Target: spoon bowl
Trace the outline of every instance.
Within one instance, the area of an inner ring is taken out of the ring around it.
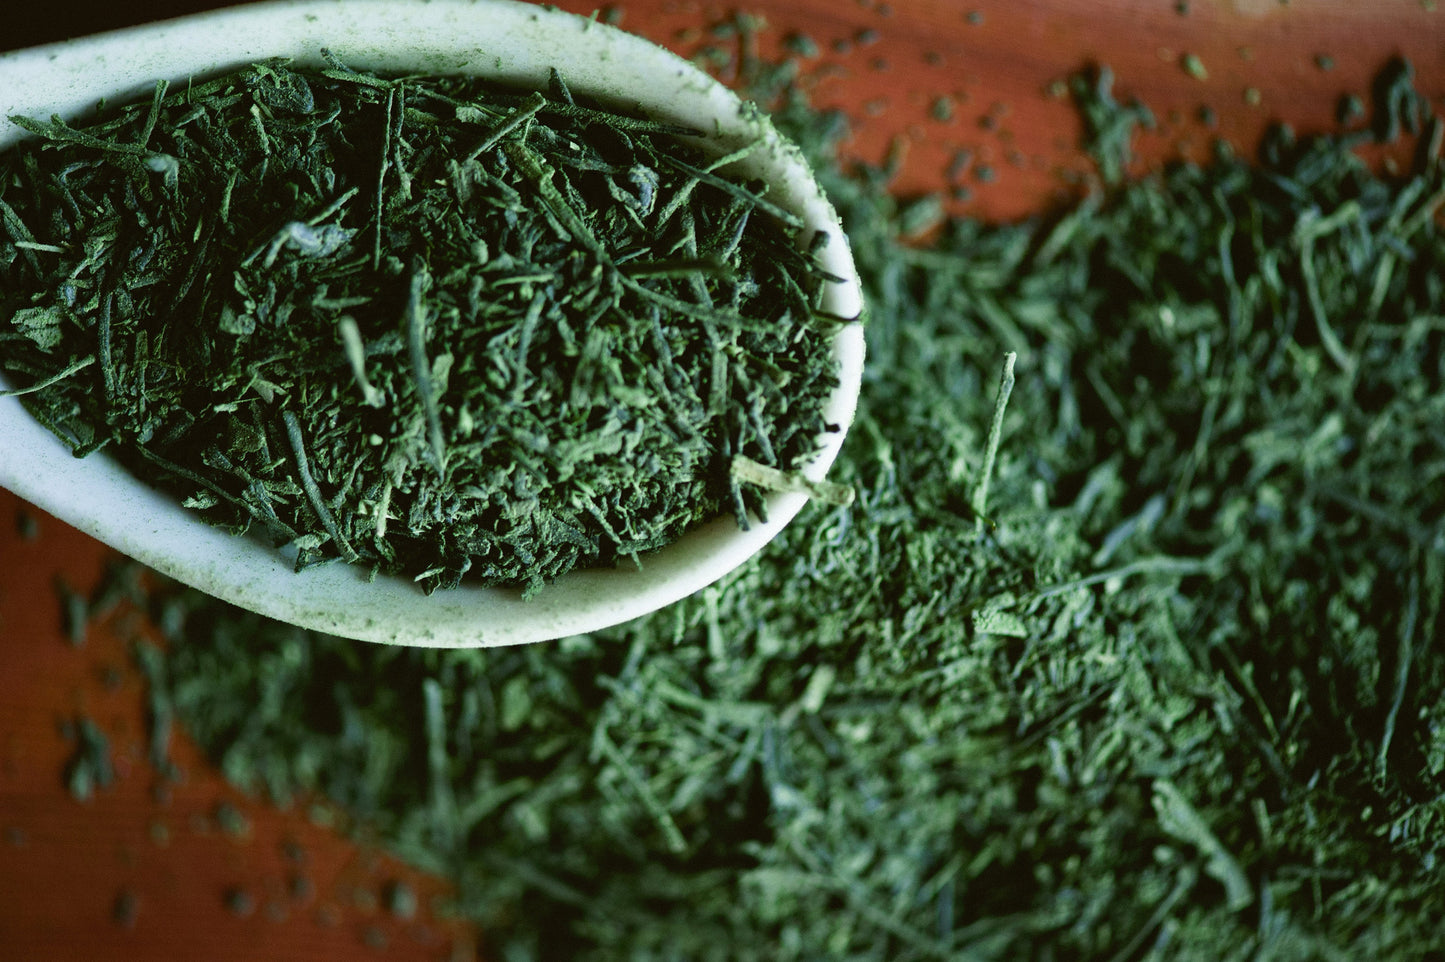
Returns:
[[[397,4],[388,0],[285,0],[247,5],[0,55],[0,150],[20,140],[25,132],[7,119],[11,115],[78,117],[101,101],[124,102],[145,96],[160,77],[174,84],[239,68],[268,58],[287,57],[300,66],[321,67],[323,47],[354,68],[382,73],[477,75],[516,87],[544,88],[552,66],[563,72],[572,90],[613,106],[713,133],[706,148],[722,153],[761,136],[764,144],[727,172],[768,182],[770,199],[801,217],[809,229],[828,232],[832,242],[819,254],[826,271],[842,280],[825,289],[823,310],[838,317],[857,317],[862,307],[858,279],[840,223],[799,151],[778,134],[764,115],[685,60],[636,36],[563,12],[511,0],[436,0],[423,4]],[[81,459],[26,412],[19,397],[0,398],[0,486],[158,571],[231,603],[301,626],[361,640],[432,647],[481,647],[533,642],[601,629],[661,608],[712,583],[750,558],[795,517],[807,499],[803,493],[776,493],[767,498],[768,519],[741,530],[729,515],[715,519],[631,565],[570,571],[526,601],[519,590],[468,585],[428,596],[411,581],[337,563],[296,572],[278,550],[262,540],[225,533],[138,480],[102,453]],[[824,412],[825,422],[843,429],[822,434],[818,453],[801,470],[806,477],[821,481],[836,456],[856,406],[864,354],[861,324],[843,325],[832,344],[840,381]]]

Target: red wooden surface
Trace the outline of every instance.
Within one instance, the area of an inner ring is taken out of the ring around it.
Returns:
[[[20,502],[0,491],[0,959],[229,960],[428,959],[470,956],[476,934],[434,916],[429,905],[446,887],[310,821],[303,810],[280,811],[234,792],[182,736],[174,749],[187,778],[162,798],[152,793],[157,779],[145,759],[141,680],[127,659],[126,640],[145,626],[114,622],[74,649],[63,639],[54,583],[58,575],[82,591],[93,583],[109,556],[104,548],[43,515],[36,540],[22,540],[14,522]],[[1191,0],[1184,15],[1175,0],[751,0],[737,6],[767,21],[758,43],[763,55],[777,55],[784,37],[797,30],[815,38],[823,56],[806,62],[815,104],[845,109],[855,120],[848,155],[875,163],[892,151],[906,151],[896,186],[902,194],[968,185],[972,198],[954,203],[956,211],[994,218],[1022,217],[1076,191],[1060,171],[1081,170],[1076,121],[1067,103],[1049,93],[1051,84],[1092,61],[1112,66],[1121,96],[1142,95],[1162,124],[1141,146],[1146,160],[1183,153],[1198,158],[1216,133],[1250,150],[1270,120],[1285,118],[1302,130],[1329,130],[1342,92],[1368,93],[1370,77],[1391,55],[1404,54],[1415,62],[1420,88],[1445,106],[1445,13],[1420,0]],[[46,4],[45,20],[10,22],[0,34],[0,51],[219,5],[181,0],[137,6],[57,0]],[[735,8],[689,0],[632,0],[619,6],[623,26],[686,53],[736,43],[708,31]],[[90,717],[110,736],[116,755],[118,782],[86,803],[69,798],[61,774],[73,749],[61,726],[79,715]],[[413,921],[393,918],[377,905],[384,885],[404,877],[421,893],[422,910]],[[951,185],[947,169],[960,148],[995,172],[991,183],[969,174]],[[251,824],[244,838],[230,838],[215,822],[221,800],[243,811]],[[254,913],[240,918],[225,905],[231,889],[244,889],[255,901]],[[127,893],[136,901],[131,925],[116,920],[115,903]],[[1208,77],[1200,80],[1180,66],[1186,53],[1200,58]],[[1203,103],[1217,111],[1218,127],[1209,130],[1197,118]],[[312,892],[296,898],[290,887],[295,877],[308,879]],[[559,5],[586,14],[593,4],[568,0]]]
[[[183,778],[169,786],[147,761],[143,679],[129,660],[129,640],[150,630],[134,612],[121,611],[89,631],[83,647],[75,648],[62,631],[56,579],[87,593],[112,555],[100,545],[0,490],[0,960],[334,959],[373,949],[392,959],[463,959],[472,957],[473,934],[464,926],[435,916],[431,903],[446,887],[314,821],[309,807],[281,811],[231,789],[185,737],[174,738],[172,752]],[[77,748],[63,728],[80,717],[90,718],[110,739],[117,779],[86,802],[72,798],[63,783],[66,764]],[[386,911],[388,887],[402,880],[417,893],[420,909],[412,919],[399,918]],[[226,802],[245,815],[245,831],[227,831],[216,812]],[[22,510],[39,526],[34,540],[23,538],[16,521]],[[227,902],[233,893],[243,893],[254,905],[249,913],[236,913]],[[133,921],[117,904],[133,899]]]

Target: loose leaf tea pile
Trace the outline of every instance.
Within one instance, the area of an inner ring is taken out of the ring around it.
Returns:
[[[736,183],[715,171],[760,144],[714,159],[675,139],[688,130],[581,105],[554,72],[549,95],[494,90],[473,79],[383,79],[342,67],[303,73],[274,61],[178,90],[159,83],[153,97],[85,126],[15,117],[35,138],[0,157],[0,366],[36,415],[83,454],[107,447],[140,475],[172,489],[210,520],[239,532],[254,527],[297,552],[297,567],[337,557],[447,588],[467,574],[487,584],[539,585],[578,565],[606,564],[667,543],[711,516],[762,511],[757,488],[734,479],[734,461],[789,472],[816,450],[823,402],[837,383],[828,345],[836,322],[818,314],[825,276],[799,242],[802,222],[767,199],[761,185]]]
[[[815,507],[754,562],[700,596],[608,632],[523,649],[446,652],[363,647],[266,621],[186,592],[156,601],[168,650],[143,647],[156,719],[182,721],[236,783],[286,799],[316,790],[407,858],[456,880],[459,910],[480,921],[496,958],[790,960],[1422,959],[1439,952],[1445,812],[1445,658],[1438,643],[1445,588],[1445,260],[1438,125],[1398,64],[1377,88],[1379,128],[1423,128],[1421,164],[1398,176],[1376,176],[1350,152],[1367,132],[1300,141],[1279,130],[1253,165],[1221,149],[1214,161],[1124,183],[1130,132],[1148,111],[1114,102],[1105,73],[1075,88],[1108,187],[1072,212],[1038,223],[994,227],[960,219],[929,247],[899,241],[910,214],[877,177],[841,175],[816,137],[825,119],[795,103],[784,116],[811,145],[854,244],[871,306],[866,404],[839,463],[860,494],[851,507]],[[1005,353],[1018,355],[986,502],[982,475]]]

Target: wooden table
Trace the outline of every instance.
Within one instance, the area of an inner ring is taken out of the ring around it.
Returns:
[[[151,629],[125,612],[94,629],[79,648],[66,639],[56,582],[87,592],[112,558],[107,549],[0,491],[0,958],[32,960],[320,960],[360,957],[427,959],[485,957],[485,937],[431,910],[447,887],[349,839],[305,806],[285,810],[239,795],[181,734],[172,750],[186,777],[166,790],[146,760],[143,680],[128,657],[128,640]],[[1141,168],[1170,156],[1202,158],[1215,135],[1250,151],[1270,121],[1285,118],[1303,132],[1331,129],[1342,93],[1368,93],[1371,76],[1393,54],[1407,55],[1416,65],[1419,87],[1445,105],[1445,11],[1418,0],[1192,0],[746,0],[735,9],[766,23],[755,42],[763,57],[776,57],[793,31],[809,34],[820,50],[805,72],[816,105],[843,108],[854,120],[846,155],[875,164],[892,155],[902,164],[893,184],[900,194],[960,188],[949,204],[956,213],[1009,220],[1075,197],[1082,164],[1076,118],[1056,82],[1093,61],[1111,65],[1120,96],[1141,95],[1155,111],[1160,127],[1140,143]],[[218,6],[205,0],[165,0],[133,13],[129,6],[50,0],[44,22],[6,24],[0,51]],[[622,26],[687,54],[738,43],[709,30],[736,10],[693,0],[632,0],[617,6]],[[70,727],[88,717],[111,739],[116,780],[85,803],[67,793],[63,772],[76,747]],[[418,893],[420,908],[410,919],[386,910],[386,891],[399,882]],[[559,5],[585,15],[592,4],[567,0]],[[1200,120],[1206,104],[1218,118],[1212,127]],[[962,150],[972,161],[961,173],[954,162]],[[1205,70],[1184,69],[1191,54]]]

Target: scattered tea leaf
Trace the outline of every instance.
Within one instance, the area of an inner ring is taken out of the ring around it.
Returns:
[[[73,724],[76,749],[65,766],[64,779],[71,796],[78,801],[90,801],[98,791],[108,788],[114,781],[115,776],[109,739],[91,719],[80,715]]]
[[[1438,893],[1445,797],[1445,661],[1437,644],[1445,601],[1445,388],[1440,164],[1379,176],[1353,154],[1358,134],[1303,139],[1275,129],[1252,162],[1221,145],[1209,165],[1177,165],[1135,182],[1124,178],[1145,107],[1118,104],[1102,69],[1072,85],[1104,189],[1072,210],[1021,224],[950,220],[926,244],[906,237],[884,171],[841,172],[824,132],[838,130],[796,96],[777,105],[842,212],[869,301],[864,402],[834,480],[857,492],[850,506],[814,505],[765,552],[714,587],[631,624],[541,647],[452,652],[363,647],[264,620],[185,591],[152,599],[169,641],[160,677],[175,712],[237,784],[281,798],[328,797],[414,865],[448,874],[458,903],[506,958],[1016,959],[1021,958],[1425,958],[1439,949]],[[984,469],[1002,354],[1025,356],[991,472]],[[1431,104],[1396,93],[1378,107],[1419,107],[1427,130]],[[979,527],[972,499],[987,477],[989,525]]]

